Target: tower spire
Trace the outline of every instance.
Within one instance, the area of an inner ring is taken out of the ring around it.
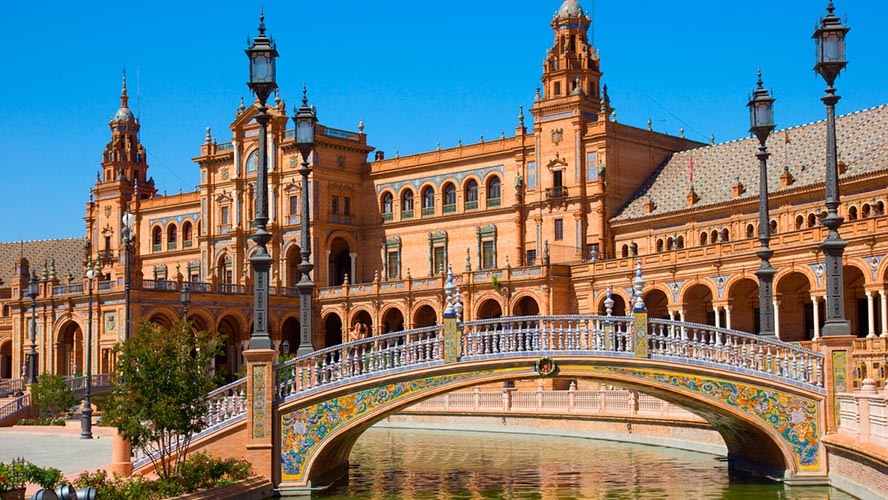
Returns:
[[[121,108],[128,108],[127,84],[126,79],[126,70],[124,67],[123,72],[122,80],[121,101]]]

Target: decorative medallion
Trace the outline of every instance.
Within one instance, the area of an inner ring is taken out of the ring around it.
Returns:
[[[534,365],[534,369],[539,375],[543,377],[547,377],[555,375],[558,371],[558,367],[554,360],[550,356],[545,356],[536,361]]]
[[[563,137],[563,128],[552,129],[551,135],[552,141],[556,146],[562,141]]]
[[[346,166],[346,160],[345,156],[341,155],[337,155],[337,167],[343,170]]]
[[[107,207],[106,205],[104,209],[105,217],[108,218],[111,216],[111,208],[109,204]]]
[[[104,332],[112,332],[116,331],[117,327],[116,318],[116,312],[106,312],[104,315]]]

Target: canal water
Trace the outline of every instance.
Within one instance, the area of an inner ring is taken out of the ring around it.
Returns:
[[[583,439],[529,435],[401,429],[371,428],[358,441],[350,455],[350,478],[313,497],[328,500],[355,499],[391,500],[456,499],[537,499],[541,500],[584,499],[664,499],[687,500],[705,499],[746,500],[774,499],[823,500],[854,500],[851,496],[829,487],[785,487],[780,484],[749,478],[730,478],[724,457],[659,447]]]

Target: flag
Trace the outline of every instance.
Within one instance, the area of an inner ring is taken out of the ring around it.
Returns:
[[[785,144],[791,144],[790,137],[789,139],[788,131],[785,131]]]

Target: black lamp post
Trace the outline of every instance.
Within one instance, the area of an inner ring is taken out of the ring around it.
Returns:
[[[753,91],[752,96],[747,105],[750,112],[750,131],[755,135],[759,142],[759,151],[756,155],[759,161],[759,233],[760,249],[756,252],[761,260],[761,265],[755,273],[759,280],[760,324],[760,334],[764,336],[775,336],[774,314],[773,307],[773,278],[777,271],[770,264],[769,259],[773,256],[773,252],[769,247],[770,234],[769,221],[768,188],[767,161],[770,155],[767,150],[766,141],[775,127],[773,116],[773,104],[775,100],[763,86],[760,69],[758,75],[757,88]]]
[[[86,273],[88,293],[88,316],[86,346],[85,373],[85,393],[81,421],[81,439],[93,439],[91,428],[92,424],[91,392],[92,360],[92,325],[93,321],[92,312],[93,280],[97,275],[88,256]],[[87,241],[87,249],[89,249],[89,244]]]
[[[266,247],[272,236],[265,228],[268,220],[267,185],[267,127],[270,117],[267,113],[266,102],[270,94],[277,86],[275,79],[275,63],[278,53],[270,39],[265,34],[264,15],[260,14],[259,34],[245,51],[249,58],[250,66],[250,80],[247,85],[257,96],[259,103],[255,119],[259,126],[259,144],[257,158],[258,167],[255,215],[256,231],[251,238],[257,245],[257,250],[249,259],[253,269],[254,287],[254,316],[253,329],[249,342],[249,349],[272,349],[273,347],[267,324],[268,313],[269,273],[272,261]]]
[[[827,133],[826,156],[825,199],[827,214],[821,221],[828,230],[827,238],[819,245],[825,256],[826,290],[826,320],[823,327],[823,336],[843,336],[850,335],[850,326],[844,315],[844,291],[842,255],[847,244],[839,235],[838,228],[843,224],[843,218],[838,215],[837,208],[840,202],[839,196],[835,117],[835,104],[840,100],[833,85],[840,72],[847,64],[845,57],[845,36],[849,30],[834,13],[835,8],[831,0],[827,8],[828,15],[820,20],[820,25],[812,36],[816,43],[816,53],[817,61],[813,69],[822,76],[827,84],[826,95],[820,99],[826,106],[827,114],[826,125]]]
[[[39,289],[36,272],[32,272],[28,285],[28,289],[27,296],[31,299],[32,313],[32,320],[29,331],[30,337],[30,349],[28,353],[28,369],[27,382],[30,384],[37,384],[37,362],[36,339],[37,330],[36,319],[36,298],[39,293]]]
[[[312,338],[313,326],[312,299],[314,286],[310,274],[314,265],[310,262],[311,250],[311,243],[309,217],[310,211],[308,177],[311,170],[309,163],[309,157],[315,146],[315,126],[318,122],[314,107],[308,105],[306,89],[303,85],[303,96],[302,105],[293,118],[295,125],[295,143],[302,157],[302,162],[299,171],[302,178],[301,193],[302,197],[301,232],[301,261],[297,267],[301,274],[300,281],[296,284],[300,297],[300,343],[297,352],[299,356],[313,352]]]
[[[187,281],[183,283],[180,293],[180,300],[183,305],[183,322],[188,322],[188,306],[191,301],[191,294],[189,284]]]
[[[127,211],[122,218],[123,225],[121,229],[125,253],[125,275],[124,320],[124,340],[129,340],[131,335],[130,300],[131,278],[130,263],[131,257],[132,245],[136,238],[134,229],[135,217],[131,212]]]

